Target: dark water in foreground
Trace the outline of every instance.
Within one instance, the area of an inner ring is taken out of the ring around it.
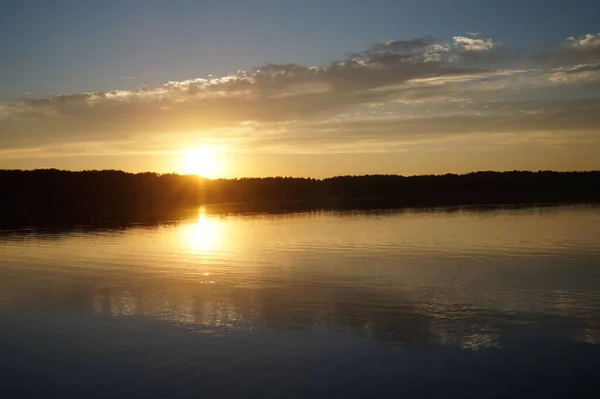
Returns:
[[[319,212],[270,215],[216,215],[201,209],[194,219],[175,223],[119,229],[13,230],[0,233],[0,397],[118,398],[249,397],[446,397],[469,398],[496,397],[598,397],[600,368],[600,207],[565,206],[553,208],[352,213]]]

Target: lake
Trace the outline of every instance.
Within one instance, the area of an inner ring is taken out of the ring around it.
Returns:
[[[208,208],[195,209],[184,217],[168,221],[122,227],[32,228],[0,230],[0,398],[93,398],[100,397],[139,398],[256,397],[265,398],[442,397],[470,398],[499,397],[593,397],[599,395],[600,355],[600,207],[591,204],[548,207],[471,209],[465,208],[341,212],[319,211],[288,213],[241,213]]]

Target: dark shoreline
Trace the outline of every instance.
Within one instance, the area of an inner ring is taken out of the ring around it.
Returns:
[[[350,201],[334,207],[316,203],[308,203],[300,201],[293,201],[282,203],[256,203],[212,204],[200,205],[184,209],[173,210],[167,213],[157,214],[149,214],[109,215],[97,217],[66,216],[28,217],[24,218],[20,216],[14,217],[3,215],[0,219],[0,235],[5,231],[13,231],[17,229],[80,229],[86,230],[124,228],[139,226],[155,226],[169,224],[176,224],[198,218],[200,210],[207,215],[226,217],[231,215],[256,216],[262,216],[267,215],[271,217],[282,216],[287,214],[326,211],[349,213],[355,212],[368,213],[439,212],[453,213],[458,212],[492,212],[500,210],[550,209],[565,206],[600,206],[600,201],[572,201],[552,202],[471,204],[404,206],[374,202]]]
[[[47,225],[121,225],[177,219],[190,210],[203,206],[213,209],[231,209],[235,213],[280,213],[319,210],[378,210],[412,208],[466,207],[484,208],[538,206],[600,202],[600,172],[549,172],[477,172],[463,175],[415,176],[408,177],[391,175],[343,176],[320,180],[300,178],[256,178],[207,180],[197,176],[163,175],[152,173],[132,174],[119,171],[95,171],[73,172],[53,170],[19,171],[0,169],[0,226]]]

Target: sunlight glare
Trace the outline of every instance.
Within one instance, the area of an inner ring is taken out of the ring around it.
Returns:
[[[188,225],[184,231],[184,240],[188,248],[195,252],[209,252],[217,250],[220,244],[221,232],[221,227],[219,221],[206,215],[205,207],[201,207],[199,210],[199,215],[196,223]]]
[[[210,147],[200,147],[198,148],[189,149],[182,152],[182,160],[181,173],[186,174],[193,174],[208,178],[215,178],[222,172],[221,167],[221,161],[217,155],[216,150]]]

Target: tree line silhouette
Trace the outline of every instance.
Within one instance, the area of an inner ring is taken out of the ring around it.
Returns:
[[[0,222],[22,222],[44,220],[83,222],[99,219],[133,220],[148,217],[162,217],[178,209],[206,204],[263,204],[262,210],[283,209],[286,203],[296,207],[319,208],[344,208],[465,205],[474,204],[515,204],[545,202],[600,201],[600,171],[578,172],[560,172],[548,171],[476,172],[460,175],[455,174],[410,176],[388,175],[342,176],[323,179],[282,177],[223,179],[212,180],[193,175],[161,174],[148,172],[135,174],[115,170],[65,171],[51,169],[26,171],[20,170],[0,170]]]

